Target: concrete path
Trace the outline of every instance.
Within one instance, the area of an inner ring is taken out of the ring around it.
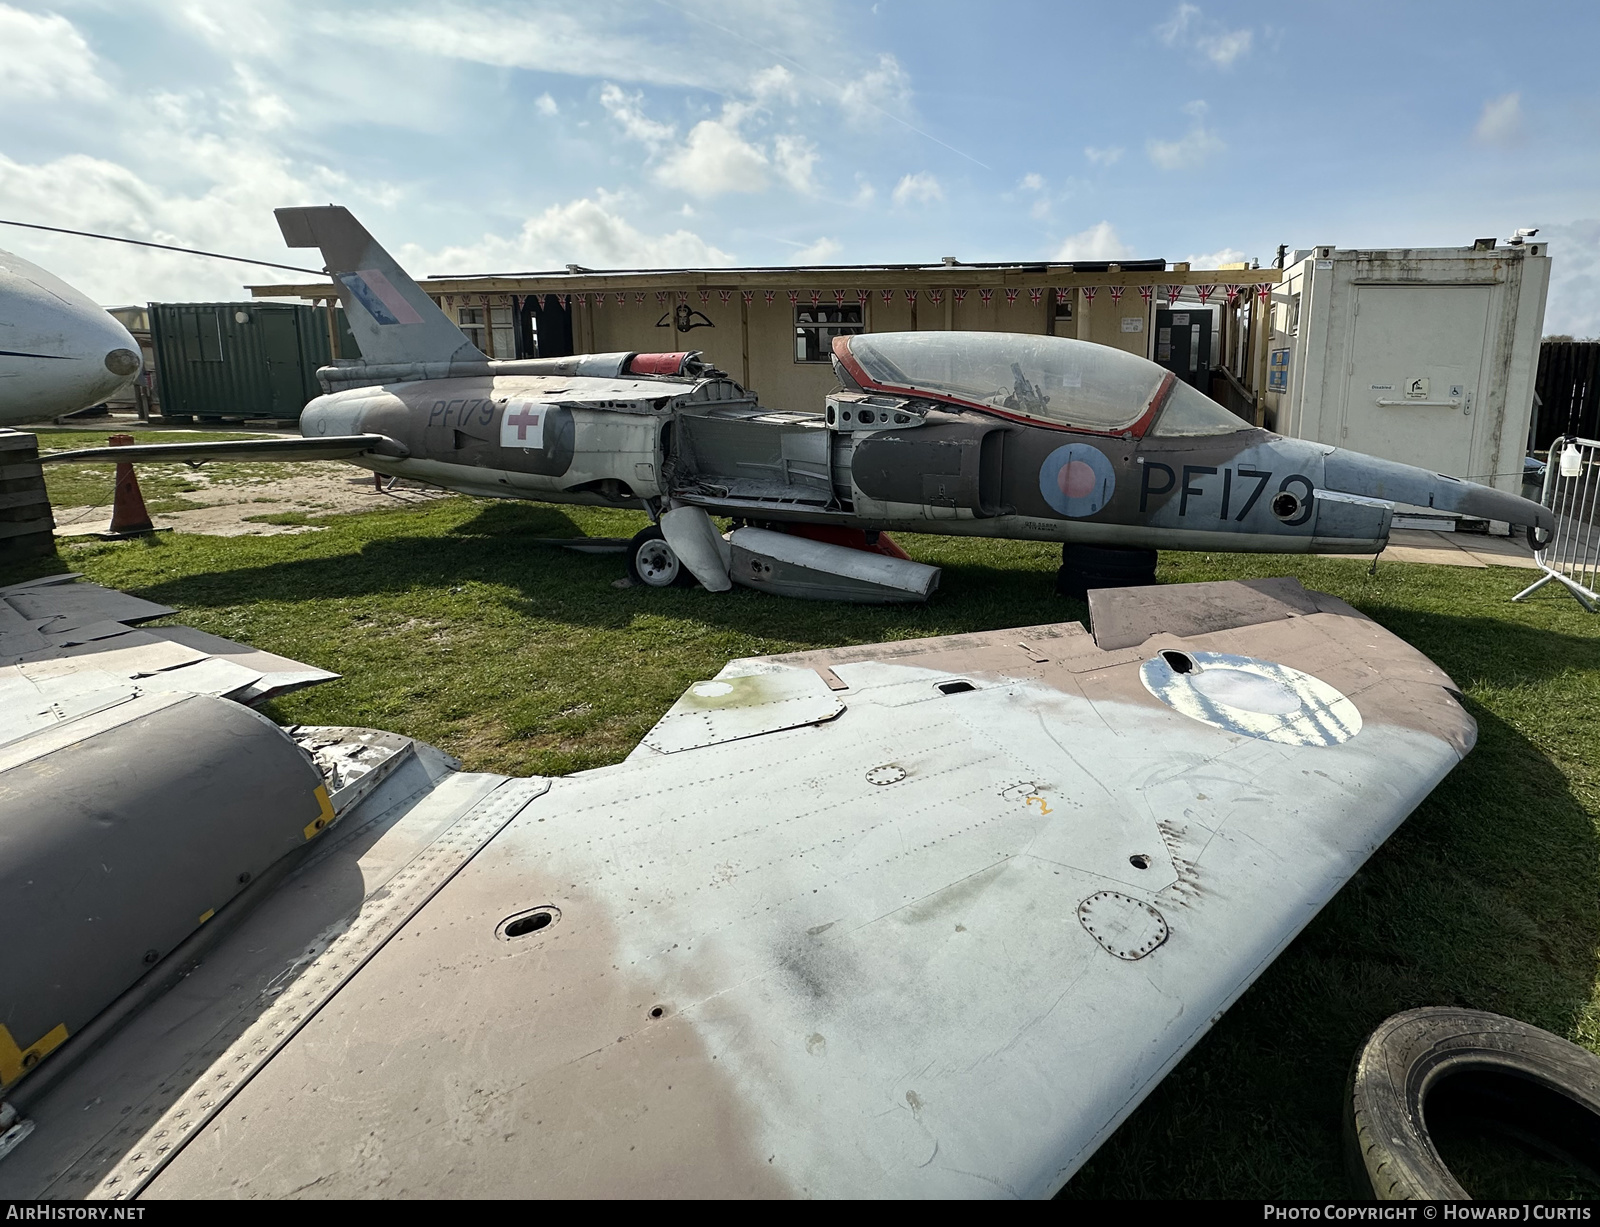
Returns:
[[[1389,546],[1379,555],[1380,561],[1406,562],[1471,567],[1506,566],[1532,570],[1539,570],[1524,538],[1493,537],[1475,534],[1404,529],[1391,531]],[[1341,557],[1370,557],[1366,555],[1337,555]]]

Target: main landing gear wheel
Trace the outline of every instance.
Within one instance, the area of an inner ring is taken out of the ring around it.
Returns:
[[[652,526],[637,533],[630,543],[627,555],[627,570],[630,579],[639,584],[660,588],[675,586],[691,586],[695,581],[665,539],[660,527]]]
[[[1056,587],[1058,594],[1085,601],[1088,589],[1154,585],[1158,552],[1148,549],[1131,549],[1068,543],[1062,546],[1063,564],[1058,572]]]
[[[1354,1061],[1345,1108],[1346,1163],[1359,1192],[1381,1200],[1470,1198],[1441,1156],[1429,1131],[1457,1123],[1478,1126],[1510,1137],[1600,1182],[1600,1057],[1547,1031],[1496,1014],[1449,1007],[1429,1007],[1402,1012],[1385,1020],[1368,1039]]]

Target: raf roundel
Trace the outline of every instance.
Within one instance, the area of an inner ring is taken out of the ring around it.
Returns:
[[[1096,514],[1111,500],[1115,487],[1115,474],[1108,457],[1088,443],[1076,442],[1056,449],[1047,456],[1040,468],[1040,491],[1046,502],[1062,516],[1081,518]]]

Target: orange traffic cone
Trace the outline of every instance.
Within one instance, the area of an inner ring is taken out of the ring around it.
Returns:
[[[145,505],[132,463],[118,463],[116,469],[114,502],[109,536],[136,536],[152,534],[155,529]],[[135,444],[133,435],[120,434],[110,436],[108,441],[111,446],[125,446]]]

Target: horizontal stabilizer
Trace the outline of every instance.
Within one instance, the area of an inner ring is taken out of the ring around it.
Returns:
[[[332,205],[276,209],[275,213],[286,244],[292,248],[319,247],[364,360],[373,363],[420,362],[482,362],[488,359],[442,311],[345,207]]]
[[[184,462],[195,464],[209,461],[244,460],[301,461],[346,459],[370,452],[401,459],[410,453],[397,441],[380,433],[314,438],[293,437],[232,441],[147,444],[86,449],[41,454],[41,464],[78,463]]]

